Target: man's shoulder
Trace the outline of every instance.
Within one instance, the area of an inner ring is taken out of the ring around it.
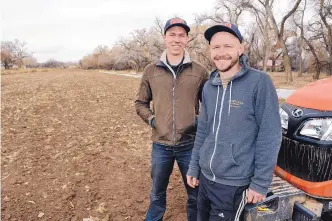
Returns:
[[[263,71],[256,69],[250,67],[250,68],[247,75],[249,77],[252,79],[255,79],[255,81],[259,81],[263,79],[270,79],[270,78],[269,74]]]
[[[155,61],[151,62],[147,65],[145,67],[143,73],[143,78],[147,78],[151,77],[154,71],[155,71],[156,65],[158,61]]]
[[[192,60],[191,62],[194,68],[195,67],[196,68],[207,72],[207,69],[204,65],[199,62],[195,60]]]
[[[256,89],[259,88],[263,89],[264,88],[274,87],[275,88],[274,82],[272,80],[271,76],[266,72],[259,70],[251,68],[251,69],[248,74],[249,74],[250,78],[251,83],[252,82]]]
[[[267,75],[269,74],[265,72],[261,70],[260,70],[250,67],[249,69],[249,73],[253,75],[260,76],[262,77]]]
[[[199,62],[195,60],[193,60],[191,61],[192,65],[192,66],[196,73],[202,75],[203,77],[207,77],[208,75],[208,71],[206,67],[202,64]]]
[[[154,62],[151,62],[145,66],[144,71],[144,72],[147,71],[152,70],[155,66],[156,68],[157,61],[152,61]]]

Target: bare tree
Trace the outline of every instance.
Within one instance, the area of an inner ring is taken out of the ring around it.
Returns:
[[[218,0],[216,5],[214,8],[214,14],[212,15],[205,14],[197,15],[195,20],[199,23],[203,23],[201,22],[208,21],[214,23],[222,23],[229,22],[234,24],[238,26],[240,22],[240,18],[241,16],[247,8],[247,4],[249,4],[250,0]]]
[[[3,42],[1,45],[1,63],[4,67],[5,69],[9,69],[15,64],[15,60],[13,56],[8,50],[2,48],[4,47]]]
[[[98,65],[97,62],[97,58],[92,55],[86,55],[88,56],[84,56],[80,61],[80,66],[84,69],[96,69]]]
[[[296,26],[300,29],[300,38],[298,46],[299,52],[299,66],[298,77],[302,77],[303,71],[303,52],[302,50],[304,46],[304,18],[305,12],[307,5],[307,0],[304,0],[303,5],[303,7],[299,9],[297,14],[295,14],[294,18],[294,22]],[[297,21],[298,19],[299,21],[299,22]]]
[[[54,59],[50,59],[48,60],[40,65],[42,65],[42,67],[49,68],[64,68],[64,63],[60,61],[58,61]]]
[[[24,65],[28,68],[37,68],[39,65],[36,58],[32,56],[28,57],[27,57],[23,59],[23,61]]]
[[[209,69],[212,69],[212,64],[209,56],[208,49],[209,51],[209,46],[205,39],[203,34],[207,27],[203,24],[199,22],[203,22],[201,21],[200,21],[197,16],[195,23],[191,26],[191,30],[189,35],[190,39],[190,40],[187,45],[187,48],[192,58],[193,59],[199,62]]]
[[[7,41],[1,42],[1,51],[5,51],[6,53],[11,55],[12,59],[14,59],[14,63],[20,68],[24,65],[23,59],[32,55],[32,53],[29,53],[26,47],[27,43],[25,42],[21,42],[17,39],[13,40],[15,41]]]
[[[304,43],[305,41],[307,47],[305,47],[306,51],[310,51],[312,55],[311,60],[313,60],[313,62],[309,64],[309,68],[314,65],[316,73],[313,75],[313,79],[318,79],[322,70],[326,64],[325,59],[327,57],[323,39],[324,35],[323,30],[323,24],[322,24],[319,16],[317,12],[317,16],[314,16],[308,24],[304,26],[305,31],[304,38]]]
[[[265,66],[266,66],[266,63],[262,62],[264,63],[260,62],[263,60],[263,55],[261,51],[261,46],[262,42],[260,37],[261,35],[259,30],[258,29],[260,28],[251,28],[248,32],[249,38],[246,47],[247,52],[250,66],[251,66],[258,69],[260,65],[261,64]]]
[[[258,31],[259,35],[255,34],[256,38],[261,39],[258,47],[262,47],[262,56],[260,56],[262,61],[262,67],[263,71],[266,71],[267,69],[266,65],[270,57],[272,46],[272,41],[274,41],[272,32],[272,28],[270,27],[268,11],[261,10],[254,2],[248,2],[246,5],[247,9],[255,16],[256,23],[258,26]],[[256,51],[259,52],[260,50]]]
[[[313,76],[314,79],[318,79],[321,72],[325,70],[330,76],[332,73],[332,59],[331,55],[332,39],[331,35],[332,19],[332,11],[331,0],[327,0],[319,1],[318,5],[316,0],[308,0],[308,4],[310,4],[310,7],[313,8],[315,13],[310,20],[306,26],[305,24],[304,40],[307,46],[306,50],[311,52],[313,61],[312,64],[315,68],[316,72]]]
[[[163,50],[162,36],[160,33],[161,30],[157,30],[159,29],[154,27],[149,30],[145,29],[136,30],[131,33],[131,39],[121,39],[117,44],[123,48],[124,52],[120,57],[121,62],[127,62],[129,68],[133,69],[137,72],[142,71],[146,65],[157,59],[160,55]]]
[[[217,14],[220,14],[217,16],[224,19],[222,20],[225,20],[230,22],[238,26],[239,24],[240,16],[242,15],[246,8],[247,3],[248,5],[248,0],[219,0],[215,9]]]
[[[162,35],[164,34],[163,29],[163,25],[161,24],[163,24],[161,20],[159,19],[161,18],[156,17],[154,22],[155,24],[153,27],[156,31]]]
[[[107,53],[109,50],[107,46],[105,45],[100,45],[96,48],[95,48],[93,53],[97,55],[100,55],[107,54]]]
[[[5,68],[9,68],[15,64],[16,65],[20,68],[24,65],[23,59],[32,56],[32,53],[29,53],[26,47],[27,43],[25,42],[21,42],[17,39],[13,40],[15,41],[5,41],[1,42],[1,55],[5,57],[2,59],[1,57],[1,61]]]
[[[319,9],[319,15],[321,19],[326,30],[326,32],[323,32],[323,37],[327,52],[328,52],[327,56],[328,74],[331,75],[332,75],[332,7],[331,0],[320,0]]]
[[[319,79],[320,74],[322,65],[321,64],[319,57],[316,51],[314,45],[313,47],[312,41],[308,39],[305,36],[304,38],[303,37],[304,41],[308,46],[310,48],[307,50],[310,50],[313,56],[315,61],[314,64],[316,71],[317,72],[313,75],[313,79]]]
[[[286,82],[292,82],[293,80],[290,60],[287,47],[284,38],[285,23],[288,18],[295,12],[302,0],[297,0],[291,10],[284,16],[283,17],[279,28],[276,20],[272,10],[273,6],[274,0],[268,0],[262,1],[264,0],[258,0],[264,7],[268,15],[271,22],[272,27],[282,50],[283,54],[283,63],[285,70],[286,78]]]

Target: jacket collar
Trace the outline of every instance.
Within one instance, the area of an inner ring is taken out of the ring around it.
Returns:
[[[167,54],[167,50],[165,50],[160,57],[160,58],[157,63],[156,66],[168,67],[166,66],[167,62],[167,57],[166,59]],[[187,50],[185,48],[184,53],[184,59],[182,64],[190,64],[191,62],[190,56]]]

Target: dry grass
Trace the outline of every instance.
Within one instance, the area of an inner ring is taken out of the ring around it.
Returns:
[[[269,72],[269,74],[271,77],[274,83],[277,88],[294,89],[302,87],[312,82],[316,81],[317,80],[313,80],[312,75],[313,77],[313,73],[303,73],[303,75],[302,77],[298,77],[298,73],[297,72],[293,72],[292,74],[293,78],[293,82],[291,83],[286,83],[286,76],[284,72]],[[320,79],[326,78],[328,77],[327,74],[323,73],[320,75]]]
[[[2,68],[1,73],[1,75],[9,75],[14,74],[31,73],[42,72],[46,72],[54,70],[55,70],[57,69],[47,68],[29,68],[27,69],[17,69],[3,70]]]
[[[281,98],[278,99],[280,104],[283,104],[286,100],[287,99]]]
[[[116,73],[121,74],[126,74],[133,73],[137,73],[133,70],[123,70],[119,71],[116,71]]]
[[[124,75],[129,74],[135,75],[138,74],[142,74],[142,72],[136,73],[135,70],[115,70],[117,71],[113,70],[110,70],[98,69],[99,72],[108,72],[116,74],[126,74]]]
[[[9,70],[1,70],[1,74],[4,75],[14,74],[21,73],[28,73],[29,70],[27,69],[11,69]]]

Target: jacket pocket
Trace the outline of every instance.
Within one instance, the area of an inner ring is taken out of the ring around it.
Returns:
[[[232,144],[227,143],[223,142],[218,142],[215,151],[215,153],[212,160],[212,171],[215,173],[216,177],[226,178],[229,177],[240,178],[244,176],[245,170],[247,170],[243,164],[239,164],[234,158],[234,145]]]

